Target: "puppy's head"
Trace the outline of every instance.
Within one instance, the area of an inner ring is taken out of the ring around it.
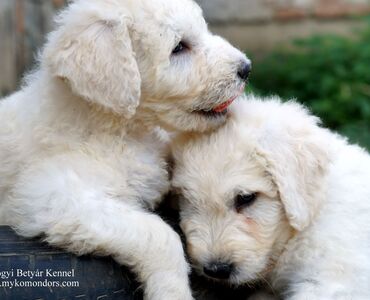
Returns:
[[[211,135],[203,135],[181,136],[174,148],[175,163],[173,186],[180,193],[181,226],[186,236],[189,255],[200,272],[211,278],[225,280],[232,284],[252,282],[266,275],[274,266],[289,239],[296,233],[305,229],[311,222],[317,212],[322,201],[326,170],[328,166],[326,131],[317,127],[317,119],[309,114],[300,106],[292,103],[282,104],[277,101],[261,102],[252,98],[234,105],[235,113],[226,125]]]
[[[243,54],[221,38],[213,35],[209,32],[200,8],[191,0],[76,0],[59,16],[59,30],[50,35],[43,60],[53,76],[64,79],[75,93],[91,102],[129,118],[133,116],[139,106],[144,118],[155,117],[156,122],[170,129],[190,131],[204,131],[221,125],[226,119],[228,106],[243,90],[251,68],[250,62]]]

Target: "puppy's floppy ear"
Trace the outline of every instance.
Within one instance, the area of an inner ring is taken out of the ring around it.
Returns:
[[[139,71],[132,45],[129,31],[131,22],[127,12],[120,12],[111,7],[93,7],[97,3],[80,1],[73,4],[60,16],[60,29],[50,36],[49,41],[45,49],[45,58],[47,67],[53,76],[64,79],[69,85],[73,92],[91,102],[96,103],[116,113],[121,114],[128,118],[133,116],[139,103],[141,90],[141,80]]]
[[[265,133],[259,142],[260,147],[259,151],[265,161],[267,170],[270,174],[278,187],[280,197],[285,209],[287,217],[292,227],[299,231],[307,227],[317,213],[321,204],[324,200],[325,194],[324,190],[326,175],[329,166],[328,137],[326,131],[317,125],[318,119],[308,114],[306,110],[296,104],[291,103],[289,104],[281,104],[287,109],[282,111],[281,120],[277,116],[276,123],[272,122],[268,127],[264,129]]]

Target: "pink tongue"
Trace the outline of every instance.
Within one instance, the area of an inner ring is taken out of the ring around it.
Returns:
[[[217,113],[220,113],[227,109],[231,104],[234,100],[235,99],[231,99],[214,108],[213,111]]]

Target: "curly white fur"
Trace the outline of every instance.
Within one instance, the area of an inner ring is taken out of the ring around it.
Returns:
[[[80,254],[95,253],[114,256],[118,262],[131,266],[144,284],[146,300],[186,300],[192,298],[188,283],[188,269],[179,237],[163,221],[148,210],[155,207],[169,187],[165,158],[166,142],[162,141],[155,126],[160,125],[168,129],[203,131],[213,129],[225,122],[227,115],[208,116],[197,111],[213,109],[238,94],[243,82],[237,72],[241,63],[248,63],[247,58],[225,41],[209,32],[199,7],[189,0],[74,0],[59,16],[57,30],[49,35],[47,44],[40,56],[39,68],[27,78],[25,86],[18,92],[0,102],[0,222],[14,227],[21,234],[29,237],[45,233],[47,242]],[[179,54],[171,53],[181,40],[187,48]]]
[[[282,103],[277,99],[260,99],[250,96],[233,106],[233,116],[226,125],[216,132],[209,135],[189,134],[180,136],[174,149],[175,163],[173,185],[182,195],[180,202],[181,214],[181,225],[187,237],[188,252],[200,272],[211,262],[216,261],[232,264],[233,269],[228,281],[232,284],[252,283],[257,280],[268,282],[274,293],[283,299],[296,300],[361,300],[370,299],[370,186],[370,155],[358,146],[348,144],[344,138],[318,126],[318,119],[308,113],[306,109],[294,102]],[[238,194],[250,194],[257,193],[256,201],[242,209],[235,209],[235,199]],[[259,294],[250,299],[269,299],[267,295]]]

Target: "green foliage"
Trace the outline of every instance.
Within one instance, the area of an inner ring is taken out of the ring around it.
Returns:
[[[296,99],[311,108],[314,113],[321,117],[325,125],[348,136],[352,142],[356,142],[370,149],[370,21],[367,30],[355,32],[352,38],[330,35],[322,35],[303,40],[296,40],[291,48],[277,50],[263,59],[255,61],[252,78],[252,90],[256,93],[264,95],[276,94],[285,99]]]

